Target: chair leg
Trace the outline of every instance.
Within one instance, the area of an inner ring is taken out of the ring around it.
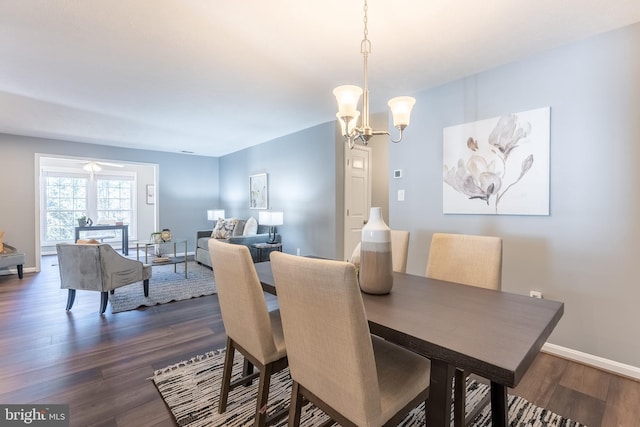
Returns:
[[[254,366],[246,357],[244,358],[242,376],[248,379],[245,383],[244,381],[244,386],[247,387],[251,386],[252,383],[255,376],[253,376],[254,372]]]
[[[20,264],[16,266],[18,267],[17,268],[18,274],[19,279],[23,279],[23,266],[24,265]]]
[[[296,381],[292,381],[292,387],[290,404],[289,413],[289,427],[300,427],[301,410],[303,405],[304,400],[302,395],[300,394],[299,385]]]
[[[220,413],[224,413],[226,409],[227,404],[228,396],[230,389],[231,376],[233,363],[235,350],[232,340],[229,338],[227,338],[227,342],[225,358],[223,370],[223,376],[221,386],[220,397],[218,411]]]
[[[105,311],[107,306],[108,300],[108,291],[104,291],[106,292],[101,292],[101,301],[100,314],[103,314]]]
[[[72,307],[73,305],[75,300],[76,290],[74,289],[68,289],[68,295],[66,309],[68,312]]]
[[[266,364],[260,372],[257,397],[255,421],[254,426],[263,427],[266,425],[268,402],[269,389],[273,366],[272,364]]]
[[[149,296],[149,279],[145,279],[143,282],[143,284],[144,296],[147,297]]]
[[[456,369],[454,378],[454,427],[463,427],[465,424],[466,396],[466,373],[462,370]]]

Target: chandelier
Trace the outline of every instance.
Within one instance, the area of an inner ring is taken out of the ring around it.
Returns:
[[[371,52],[371,43],[368,37],[368,18],[367,13],[368,9],[367,0],[365,0],[363,9],[364,15],[364,37],[361,43],[361,50],[364,60],[364,89],[354,85],[345,85],[337,87],[333,91],[338,103],[338,111],[336,115],[341,127],[342,134],[351,149],[355,146],[356,141],[360,140],[362,144],[366,145],[371,137],[377,135],[391,135],[388,131],[373,130],[370,126],[369,121],[368,61],[368,57]],[[399,137],[395,140],[390,137],[391,142],[397,143],[401,141],[404,129],[409,125],[411,111],[415,102],[415,98],[407,96],[399,96],[387,101],[392,113],[394,127],[399,130]],[[362,115],[357,109],[361,94],[363,96]],[[361,115],[362,121],[360,127],[357,123]]]

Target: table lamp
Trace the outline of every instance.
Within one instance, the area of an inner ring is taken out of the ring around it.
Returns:
[[[275,211],[260,211],[259,214],[259,218],[258,220],[259,224],[265,225],[269,226],[269,239],[267,243],[271,244],[276,243],[276,233],[275,226],[283,224],[283,212]]]

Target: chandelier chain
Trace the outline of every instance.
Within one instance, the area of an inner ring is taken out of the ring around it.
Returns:
[[[364,14],[363,19],[364,26],[363,35],[363,39],[361,45],[361,53],[366,56],[371,52],[371,43],[368,37],[368,5],[366,0],[364,2],[363,10]]]

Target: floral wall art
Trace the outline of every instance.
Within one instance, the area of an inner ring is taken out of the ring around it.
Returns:
[[[444,128],[443,213],[448,214],[494,214],[517,215],[549,215],[549,152],[550,130],[550,107],[527,111],[450,127]]]
[[[267,175],[268,174],[264,173],[259,174],[251,175],[249,180],[250,194],[250,209],[268,209],[268,192]]]

